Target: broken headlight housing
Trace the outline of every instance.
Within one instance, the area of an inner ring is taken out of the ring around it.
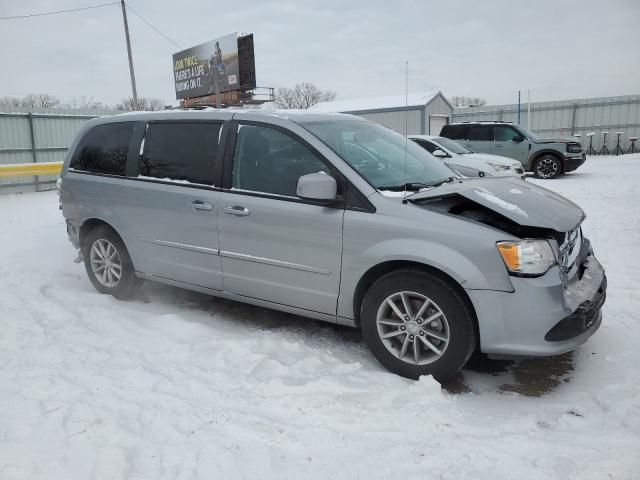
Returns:
[[[511,167],[509,165],[505,165],[487,162],[494,170],[499,171],[506,171],[510,170]]]
[[[552,248],[547,240],[528,239],[519,241],[505,241],[497,242],[497,247],[505,264],[510,274],[518,276],[540,276],[546,273],[557,261]]]

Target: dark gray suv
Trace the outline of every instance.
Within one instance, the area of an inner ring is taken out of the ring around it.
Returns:
[[[553,178],[565,173],[575,170],[585,162],[585,157],[580,144],[575,138],[541,138],[531,132],[520,125],[513,123],[493,121],[489,122],[466,122],[449,124],[442,128],[441,136],[458,141],[466,147],[476,152],[506,156],[520,161],[526,170],[532,172],[539,178]]]

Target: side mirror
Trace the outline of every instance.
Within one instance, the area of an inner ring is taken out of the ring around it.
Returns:
[[[432,152],[433,157],[434,156],[440,158],[447,158],[448,156],[448,154],[442,150],[441,149],[437,149]]]
[[[337,193],[337,181],[331,176],[324,173],[311,173],[299,177],[297,184],[296,194],[299,198],[309,200],[328,202],[335,200]]]
[[[516,135],[512,140],[513,142],[518,143],[519,143],[525,140],[524,136],[520,135]]]

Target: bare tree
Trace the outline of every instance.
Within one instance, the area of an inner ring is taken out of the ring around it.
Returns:
[[[18,97],[5,96],[5,97],[0,98],[0,108],[17,107],[23,106],[22,105],[22,99]]]
[[[21,106],[26,107],[40,107],[38,97],[36,94],[29,94],[24,97],[23,97],[21,102]]]
[[[39,93],[41,94],[37,94],[37,99],[38,103],[41,108],[50,108],[58,106],[61,103],[59,98],[49,94],[43,93]]]
[[[480,97],[457,96],[448,97],[453,107],[475,107],[482,106],[486,104],[486,100]]]
[[[15,97],[5,97],[5,99],[10,99],[10,104],[14,106],[41,108],[49,108],[57,106],[60,104],[60,99],[52,95],[44,93],[37,94],[29,94],[21,98]]]
[[[138,97],[138,106],[137,110],[156,111],[164,109],[165,105],[163,100],[158,98]],[[128,97],[130,98],[123,99],[121,103],[115,106],[117,110],[126,111],[131,111],[136,110],[135,107],[134,102],[132,97]]]
[[[95,101],[93,97],[88,97],[83,95],[79,97],[75,97],[69,102],[64,105],[66,107],[72,109],[81,109],[86,110],[106,108],[102,103],[103,102]]]
[[[288,109],[307,109],[320,102],[334,100],[336,96],[336,92],[329,90],[322,90],[312,83],[305,82],[296,85],[292,88],[284,87],[277,90],[275,97],[275,102],[278,107]]]

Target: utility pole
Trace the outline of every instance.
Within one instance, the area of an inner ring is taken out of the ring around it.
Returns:
[[[530,90],[527,90],[527,127],[530,131],[531,129],[531,103]]]
[[[125,33],[127,50],[131,83],[132,88],[133,100],[133,104],[134,110],[138,110],[138,101],[136,85],[134,69],[133,64],[132,55],[129,32],[126,11],[125,0],[121,0],[121,4],[124,24]]]
[[[518,94],[518,106],[517,119],[517,123],[520,124],[521,122],[521,92],[519,89]]]

